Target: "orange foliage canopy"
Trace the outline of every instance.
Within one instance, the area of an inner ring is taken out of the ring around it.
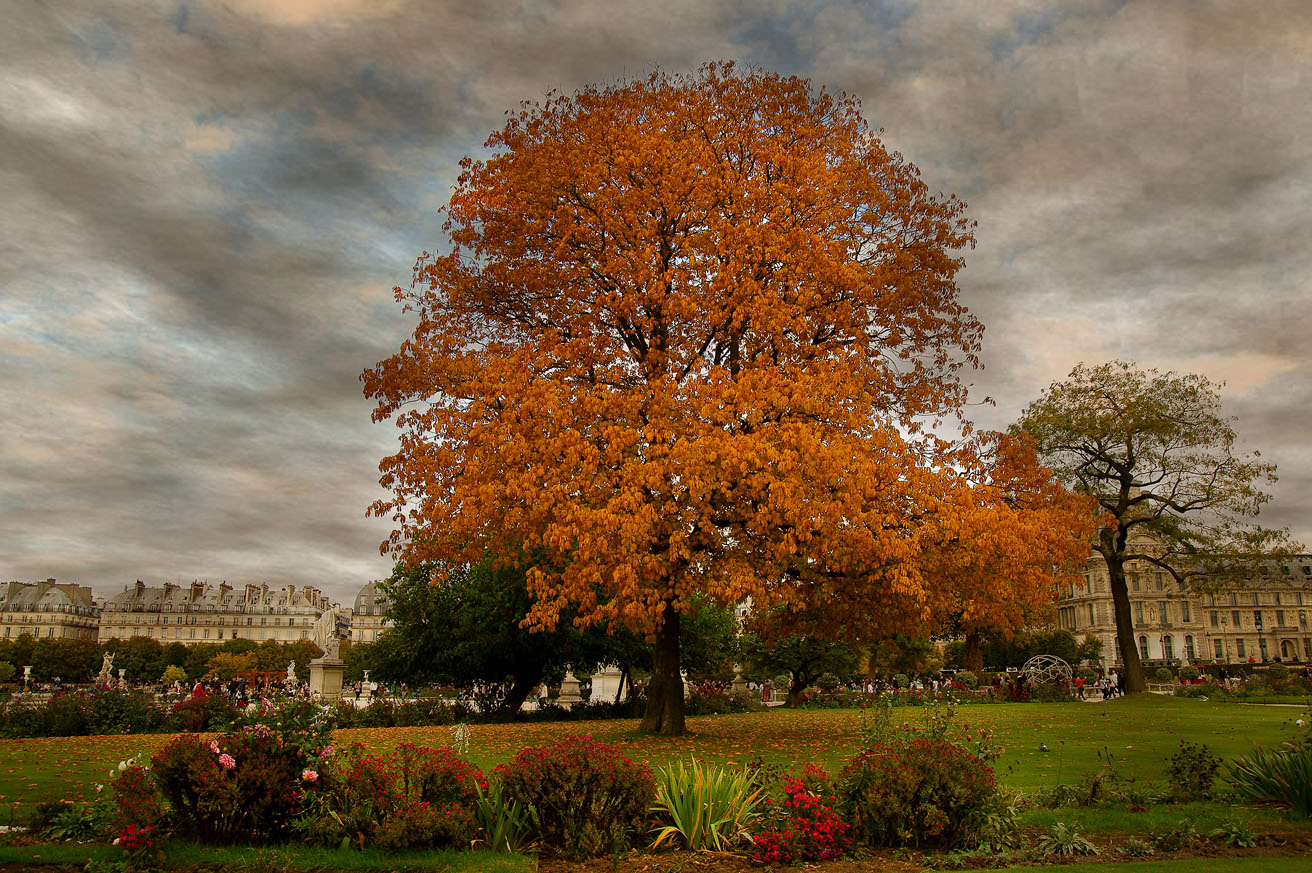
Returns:
[[[534,623],[551,628],[567,604],[579,604],[580,621],[615,620],[651,633],[669,625],[695,591],[727,603],[751,597],[759,604],[827,603],[843,620],[885,627],[930,617],[939,604],[925,555],[968,531],[977,545],[1009,546],[988,524],[1011,523],[1000,503],[985,510],[969,479],[951,469],[924,424],[957,414],[966,396],[957,371],[975,363],[982,327],[959,302],[954,277],[973,235],[960,200],[930,194],[915,168],[869,132],[856,100],[815,89],[806,81],[722,64],[685,76],[663,74],[526,105],[489,139],[487,160],[467,160],[446,211],[451,250],[418,260],[414,284],[396,295],[419,319],[413,338],[363,376],[378,421],[394,417],[402,431],[400,450],[380,465],[390,497],[373,507],[397,526],[385,549],[415,560],[474,560],[490,548],[505,556],[527,550],[546,557],[530,572]]]

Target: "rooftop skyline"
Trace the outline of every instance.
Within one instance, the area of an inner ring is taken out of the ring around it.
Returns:
[[[374,425],[357,376],[396,349],[413,327],[391,298],[421,252],[445,249],[439,213],[460,168],[521,101],[663,69],[679,73],[722,58],[798,76],[860,98],[871,126],[919,169],[928,187],[964,198],[979,241],[958,278],[963,300],[986,326],[969,417],[981,427],[1002,428],[1077,363],[1121,359],[1224,381],[1225,412],[1236,417],[1241,446],[1278,465],[1280,480],[1259,521],[1312,542],[1312,321],[1308,205],[1312,200],[1312,119],[1304,108],[1312,77],[1312,8],[1303,3],[1049,2],[939,3],[523,2],[504,8],[394,0],[252,0],[114,5],[77,0],[15,7],[0,42],[0,333],[0,579],[76,581],[107,597],[134,583],[314,585],[341,603],[392,566],[377,550],[389,527],[364,512],[381,493],[376,465],[396,444],[393,425]]]

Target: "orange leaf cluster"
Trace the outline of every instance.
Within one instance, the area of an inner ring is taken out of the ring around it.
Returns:
[[[580,622],[615,620],[648,632],[695,592],[727,604],[751,597],[759,604],[829,604],[837,616],[887,628],[931,619],[944,599],[941,578],[969,576],[968,559],[944,544],[969,542],[997,566],[1008,549],[1039,543],[1045,523],[1036,519],[1007,532],[1026,511],[990,498],[960,470],[969,452],[947,458],[924,424],[958,413],[966,395],[957,370],[975,362],[982,327],[957,300],[958,251],[974,242],[960,200],[931,195],[914,168],[867,129],[856,100],[816,90],[806,81],[721,64],[684,77],[665,75],[528,104],[488,141],[491,157],[467,161],[446,212],[451,251],[418,260],[414,284],[396,295],[419,319],[413,338],[362,377],[379,421],[395,417],[402,444],[380,467],[390,496],[372,509],[396,525],[385,550],[416,560],[475,560],[487,551],[541,556],[530,572],[534,625],[552,628],[567,605],[578,604]]]

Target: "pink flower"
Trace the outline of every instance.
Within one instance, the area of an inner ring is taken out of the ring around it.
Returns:
[[[320,775],[314,770],[308,768],[303,770],[301,777],[303,781],[311,783],[316,782]]]
[[[236,762],[234,758],[227,753],[219,755],[218,762],[224,769],[231,770],[235,768]]]
[[[216,755],[220,753],[220,749],[217,740],[213,740],[209,745],[210,751]]]

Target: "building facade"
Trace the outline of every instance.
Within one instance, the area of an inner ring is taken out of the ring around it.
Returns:
[[[0,637],[7,638],[29,635],[38,638],[83,639],[97,639],[99,609],[96,604],[90,587],[69,583],[60,583],[53,578],[38,582],[8,582],[0,591]]]
[[[152,637],[165,644],[176,642],[191,645],[238,639],[287,642],[314,638],[313,625],[324,611],[337,608],[319,590],[311,586],[271,589],[266,585],[247,585],[239,589],[224,583],[217,586],[199,582],[186,586],[167,584],[161,587],[149,587],[139,580],[107,601],[100,615],[99,641],[137,637]]]
[[[1312,555],[1299,555],[1288,561],[1269,564],[1251,579],[1219,593],[1199,594],[1180,587],[1168,573],[1145,562],[1128,562],[1126,568],[1135,643],[1144,662],[1241,664],[1271,662],[1312,663]],[[1058,602],[1058,624],[1079,636],[1092,633],[1103,642],[1103,664],[1110,666],[1120,663],[1109,576],[1104,561],[1096,554],[1090,558],[1084,586],[1067,588]]]
[[[386,597],[379,588],[376,580],[365,585],[356,596],[352,612],[351,639],[352,644],[367,644],[376,641],[381,633],[390,623],[386,617],[388,604]]]

